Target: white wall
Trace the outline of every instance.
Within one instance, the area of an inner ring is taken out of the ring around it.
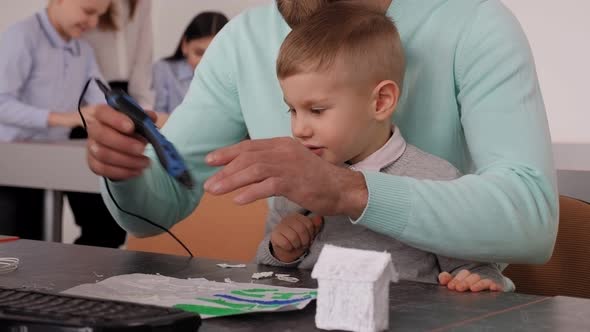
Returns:
[[[220,11],[225,14],[230,18],[240,13],[245,9],[255,6],[268,3],[273,0],[167,0],[153,0],[154,55],[156,59],[172,54],[176,47],[180,39],[182,33],[192,18],[201,11],[213,10]]]
[[[44,6],[47,2],[47,0],[20,0],[16,1],[0,1],[0,31],[2,31],[9,25],[30,15],[35,11]]]
[[[590,21],[587,17],[590,12],[590,0],[502,0],[515,14],[521,23],[531,43],[547,109],[552,137],[555,142],[590,142],[590,108],[583,98],[589,93],[590,65]],[[183,30],[193,16],[202,10],[219,10],[232,17],[248,7],[267,3],[273,0],[153,0],[154,55],[156,59],[172,53]],[[45,6],[46,0],[13,0],[0,2],[0,31],[12,23]]]
[[[589,92],[590,86],[590,21],[587,17],[590,13],[590,0],[502,0],[513,11],[523,26],[532,47],[548,114],[553,141],[558,142],[590,142],[590,105],[585,99]]]

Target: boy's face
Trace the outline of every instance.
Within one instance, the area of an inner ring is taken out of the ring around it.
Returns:
[[[374,87],[362,86],[336,67],[331,70],[319,73],[301,73],[280,80],[285,100],[291,114],[291,121],[292,133],[295,138],[324,160],[334,164],[342,164],[346,162],[355,163],[365,159],[370,153],[377,130],[378,122],[373,115],[375,106],[371,96]]]
[[[79,38],[83,33],[96,27],[100,16],[106,12],[112,0],[55,0],[57,8],[56,12],[60,33],[67,38]]]

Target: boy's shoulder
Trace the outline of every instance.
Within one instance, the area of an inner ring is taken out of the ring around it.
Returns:
[[[92,56],[92,58],[95,58],[95,55],[94,50],[90,43],[89,42],[82,38],[78,38],[74,40],[79,44],[81,54],[87,56]]]
[[[2,34],[2,42],[9,43],[13,46],[15,46],[15,41],[17,46],[23,43],[27,44],[34,45],[41,36],[43,32],[41,28],[37,18],[35,14],[8,26]]]
[[[397,161],[383,170],[386,173],[394,175],[413,177],[419,179],[442,180],[450,180],[458,178],[462,175],[459,170],[446,160],[424,151],[413,145],[407,144],[405,151]]]

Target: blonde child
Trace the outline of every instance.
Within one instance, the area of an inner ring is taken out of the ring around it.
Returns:
[[[435,181],[447,181],[460,177],[459,171],[448,162],[406,143],[399,130],[392,123],[392,116],[399,105],[404,77],[404,53],[398,32],[393,22],[382,13],[347,1],[337,1],[294,28],[282,45],[277,59],[277,74],[291,118],[291,127],[294,138],[324,160],[356,170],[379,172]],[[302,208],[284,198],[278,197],[273,200],[266,227],[266,236],[258,248],[257,263],[287,267],[312,268],[324,244],[380,251],[389,251],[402,279],[446,285],[450,289],[459,291],[510,290],[514,287],[508,278],[503,277],[496,264],[470,262],[446,257],[415,248],[356,224],[348,216],[308,217]]]
[[[32,16],[14,24],[3,33],[0,44],[0,142],[67,140],[72,129],[82,124],[77,109],[79,96],[88,78],[101,76],[92,48],[79,37],[96,27],[100,16],[107,10],[111,0],[50,0],[47,7]],[[18,235],[27,238],[40,239],[43,214],[43,192],[37,189],[6,187],[0,187],[0,233]],[[117,247],[124,241],[126,234],[115,222],[98,194],[78,193],[66,193],[76,221],[81,227],[81,236],[75,242],[80,244]],[[87,122],[92,122],[96,104],[105,104],[105,97],[95,85],[91,85],[85,97],[85,105],[82,109]]]

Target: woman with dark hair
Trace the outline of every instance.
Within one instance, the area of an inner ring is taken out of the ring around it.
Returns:
[[[158,124],[162,125],[165,121],[170,113],[181,103],[188,89],[193,77],[193,74],[205,51],[215,36],[223,27],[228,21],[227,17],[221,13],[213,12],[204,12],[194,17],[186,28],[174,54],[157,62],[153,68],[153,87],[155,94],[155,111],[158,112]]]

